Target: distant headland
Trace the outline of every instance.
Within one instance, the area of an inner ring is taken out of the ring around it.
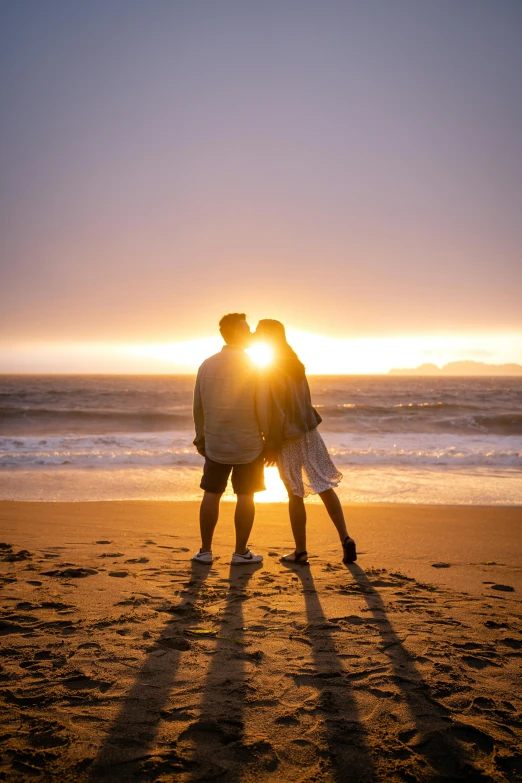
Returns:
[[[411,375],[434,376],[522,376],[522,365],[514,363],[502,364],[498,365],[468,360],[466,361],[457,361],[448,363],[441,368],[435,364],[431,363],[425,363],[416,368],[408,368],[390,369],[389,375]]]

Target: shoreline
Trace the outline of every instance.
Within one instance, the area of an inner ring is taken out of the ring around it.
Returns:
[[[350,502],[342,501],[343,508],[350,508],[375,507],[382,508],[389,507],[394,509],[401,508],[413,508],[417,509],[428,508],[471,509],[522,509],[522,502],[510,504],[492,503],[439,503],[375,501],[354,501]],[[201,500],[193,499],[188,500],[180,499],[164,499],[148,498],[73,500],[32,500],[0,498],[0,504],[38,504],[43,505],[47,504],[60,505],[126,504],[195,504],[199,506]],[[271,506],[278,508],[286,508],[288,500],[279,501],[256,501],[256,508]],[[321,500],[317,501],[306,497],[305,502],[307,508],[318,505],[321,509]],[[227,495],[222,497],[222,503],[235,503],[235,495]]]
[[[201,497],[200,482],[202,466],[159,467],[150,466],[141,468],[128,467],[78,468],[71,466],[29,468],[0,469],[0,497],[8,501],[70,502],[117,501],[198,502]],[[522,501],[522,473],[515,468],[493,469],[476,468],[464,470],[454,466],[445,468],[377,467],[346,466],[337,463],[344,477],[337,489],[341,503],[362,505],[373,504],[459,506],[473,506],[518,507]],[[287,503],[287,495],[276,468],[265,469],[266,492],[256,493],[256,502],[259,506],[277,502]],[[316,496],[309,496],[306,503],[310,506],[321,502]],[[227,502],[234,497],[230,489],[223,497]]]

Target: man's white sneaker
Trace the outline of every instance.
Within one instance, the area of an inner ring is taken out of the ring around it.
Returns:
[[[192,559],[195,561],[205,564],[212,564],[213,560],[213,556],[211,551],[207,551],[205,552],[200,549],[199,552],[194,555]]]
[[[232,557],[231,564],[234,565],[240,565],[254,563],[259,563],[263,561],[263,556],[254,554],[248,549],[244,554],[234,553]]]

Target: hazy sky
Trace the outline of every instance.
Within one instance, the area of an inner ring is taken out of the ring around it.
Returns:
[[[295,328],[340,337],[464,333],[522,333],[522,2],[518,0],[101,0],[4,0],[0,7],[1,207],[0,341],[172,342],[213,334],[218,316],[230,310],[245,310],[253,318],[278,317]]]

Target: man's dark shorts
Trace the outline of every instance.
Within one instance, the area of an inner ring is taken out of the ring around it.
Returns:
[[[203,475],[200,486],[203,490],[213,493],[220,494],[225,491],[230,473],[232,473],[232,486],[235,494],[250,494],[265,490],[264,477],[264,458],[262,454],[252,462],[238,465],[216,463],[207,457],[205,459]]]

